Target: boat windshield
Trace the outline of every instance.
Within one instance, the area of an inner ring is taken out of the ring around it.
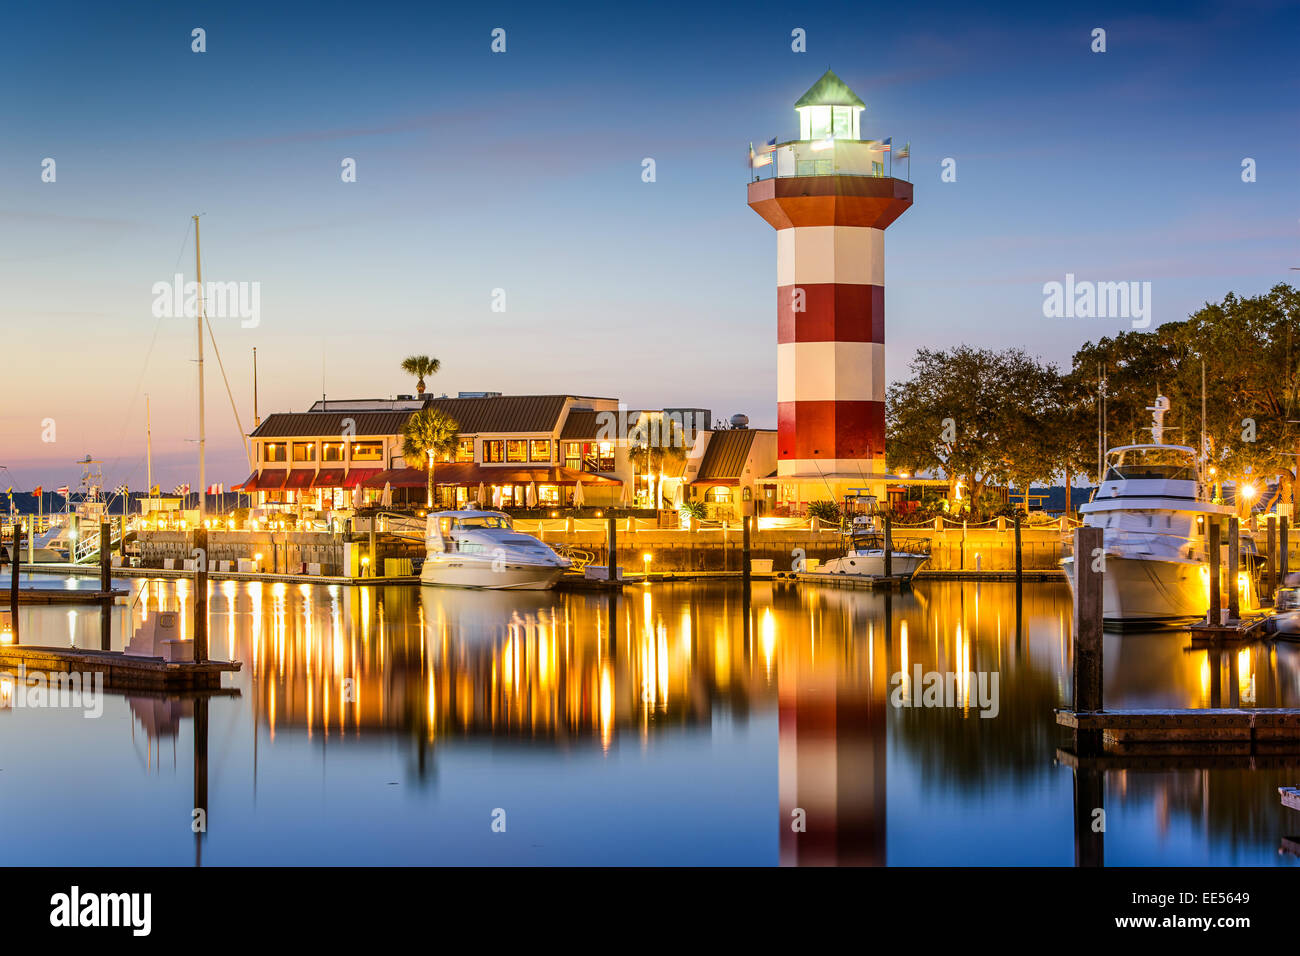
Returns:
[[[1191,450],[1164,446],[1151,446],[1112,451],[1108,454],[1106,480],[1145,479],[1178,480],[1195,480],[1195,467],[1194,454]]]
[[[463,517],[455,519],[452,529],[463,530],[486,528],[512,530],[511,520],[507,517],[502,515],[485,515],[480,517]]]

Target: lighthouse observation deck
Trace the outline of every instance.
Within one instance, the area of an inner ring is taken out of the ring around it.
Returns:
[[[841,175],[893,179],[889,153],[880,142],[872,140],[859,140],[826,139],[817,141],[797,140],[775,145],[771,163],[765,168],[769,170],[767,178],[784,178]]]

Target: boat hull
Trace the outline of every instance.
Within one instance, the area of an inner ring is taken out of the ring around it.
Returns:
[[[883,577],[885,574],[883,554],[878,552],[871,553],[851,552],[850,553],[824,562],[818,569],[819,573],[838,574],[866,577]],[[894,552],[891,561],[891,572],[894,577],[910,578],[928,559],[929,555],[922,555]]]
[[[457,557],[441,559],[430,556],[425,562],[421,571],[421,584],[433,586],[494,590],[546,590],[552,588],[566,570],[563,566],[517,564],[509,562],[495,568],[492,561],[480,561]]]
[[[1110,625],[1177,626],[1205,618],[1209,604],[1206,581],[1202,563],[1128,558],[1107,554],[1102,579],[1103,601],[1103,621]],[[1073,594],[1074,580],[1073,557],[1067,557],[1061,562]]]

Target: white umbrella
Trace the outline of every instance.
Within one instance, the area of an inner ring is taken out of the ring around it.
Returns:
[[[353,506],[354,510],[359,510],[364,507],[364,492],[359,482],[354,488],[353,497]]]
[[[386,481],[382,492],[381,501],[382,506],[386,508],[392,508],[392,489],[391,482]]]
[[[573,507],[578,508],[582,507],[584,503],[584,497],[582,481],[580,479],[575,482],[573,493]]]
[[[679,481],[674,491],[673,500],[673,504],[675,508],[679,508],[682,506],[684,499],[684,488],[683,483]]]
[[[631,498],[629,485],[625,481],[622,485],[620,496],[620,506],[626,508],[630,503]]]
[[[481,481],[478,487],[477,500],[480,507],[486,504],[488,500],[484,483]]]
[[[526,503],[528,508],[535,508],[537,503],[537,491],[535,482],[530,482],[526,490]]]
[[[493,486],[492,493],[492,508],[499,511],[502,507],[503,498],[502,495],[502,490],[500,486]]]

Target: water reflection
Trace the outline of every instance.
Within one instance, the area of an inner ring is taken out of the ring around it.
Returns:
[[[147,769],[157,768],[158,742],[184,740],[183,723],[193,723],[193,806],[207,809],[209,781],[220,790],[223,773],[208,768],[208,715],[221,732],[226,777],[250,767],[251,784],[219,805],[218,839],[195,839],[195,854],[229,846],[227,862],[259,859],[255,835],[279,809],[257,804],[259,780],[269,776],[295,800],[349,790],[326,766],[342,769],[345,780],[414,786],[415,803],[394,808],[372,793],[318,804],[333,823],[360,830],[394,862],[414,862],[410,838],[445,801],[474,810],[515,800],[556,862],[759,862],[792,865],[1071,862],[1074,795],[1070,770],[1054,763],[1061,738],[1052,715],[1070,696],[1070,600],[1064,584],[924,584],[898,595],[763,582],[633,586],[616,598],[599,593],[501,592],[220,582],[211,586],[209,631],[213,655],[245,662],[234,683],[242,699],[128,700],[132,722],[151,742]],[[1270,771],[1174,767],[1152,772],[1112,770],[1093,781],[1113,818],[1105,854],[1110,862],[1269,860],[1286,831]],[[1298,648],[1260,644],[1223,653],[1190,648],[1186,634],[1106,635],[1107,706],[1300,706]],[[178,610],[187,634],[193,595],[189,582],[135,582],[115,640],[160,610]],[[437,830],[427,836],[454,862],[475,862],[498,849]],[[51,610],[36,621],[83,646],[98,647],[98,623],[68,631]],[[930,706],[931,674],[951,675],[949,706]],[[313,777],[296,761],[303,746],[318,754],[321,772]],[[395,780],[383,761],[396,745],[405,777]],[[312,852],[305,842],[290,848],[286,862]],[[113,733],[111,722],[97,722],[89,736]],[[532,860],[516,846],[503,862]],[[985,699],[996,674],[996,709]]]

